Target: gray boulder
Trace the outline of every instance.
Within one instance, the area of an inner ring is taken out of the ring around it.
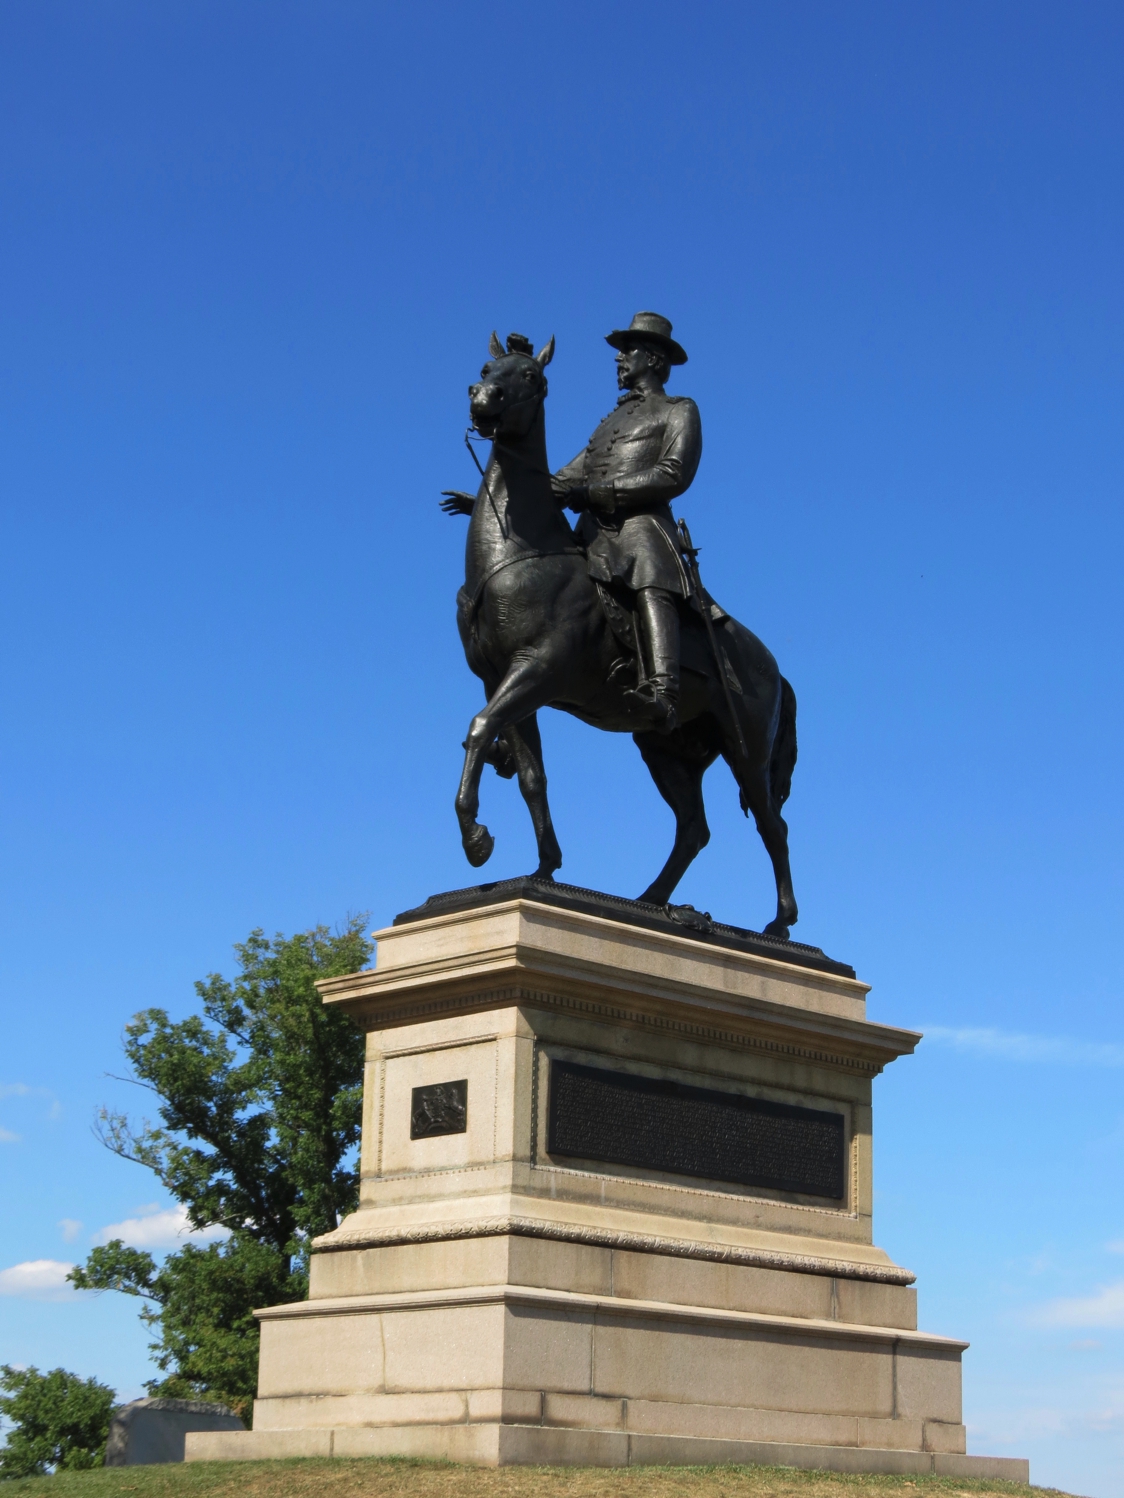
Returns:
[[[115,1409],[110,1427],[105,1460],[105,1466],[128,1466],[183,1462],[185,1453],[185,1437],[188,1432],[245,1430],[243,1422],[228,1406],[212,1402],[154,1398],[142,1398]]]

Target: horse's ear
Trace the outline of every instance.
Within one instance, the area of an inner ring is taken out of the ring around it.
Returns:
[[[505,350],[495,331],[492,331],[489,341],[489,352],[493,358],[499,358],[504,356]]]
[[[534,357],[540,368],[545,368],[551,361],[554,355],[555,347],[555,337],[552,335],[548,342]]]

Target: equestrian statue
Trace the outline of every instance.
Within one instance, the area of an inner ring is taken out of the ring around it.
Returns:
[[[666,318],[645,311],[606,338],[616,352],[619,401],[575,459],[552,476],[547,462],[544,405],[554,338],[536,353],[527,337],[513,332],[504,346],[493,332],[479,381],[469,387],[471,429],[493,445],[477,494],[445,490],[442,509],[469,516],[465,583],[457,597],[458,624],[469,667],[483,681],[488,701],[469,726],[456,809],[466,856],[475,868],[489,860],[495,841],[477,817],[484,764],[517,781],[532,817],[539,857],[537,876],[551,879],[563,860],[551,820],[536,712],[554,706],[608,732],[630,732],[677,825],[668,861],[639,899],[665,906],[686,870],[709,840],[702,793],[703,773],[721,755],[736,778],[743,812],[752,815],[773,865],[778,908],[765,933],[786,938],[796,919],[783,808],[797,756],[795,695],[767,648],[703,590],[688,530],[672,516],[671,503],[689,488],[702,454],[701,422],[694,401],[664,392],[672,367],[688,361]],[[564,510],[580,516],[573,528]]]

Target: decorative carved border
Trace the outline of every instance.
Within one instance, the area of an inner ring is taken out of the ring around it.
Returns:
[[[479,990],[472,993],[404,1002],[389,1008],[377,1008],[378,1019],[386,1023],[415,1021],[481,1008],[491,1008],[527,1004],[537,1007],[558,1008],[588,1017],[664,1031],[705,1041],[760,1051],[801,1061],[831,1066],[872,1078],[883,1071],[882,1063],[720,1028],[550,991],[517,985]]]
[[[773,1195],[762,1194],[764,1188],[747,1188],[743,1191],[724,1189],[717,1185],[689,1185],[687,1179],[663,1180],[654,1177],[626,1174],[627,1167],[617,1168],[606,1162],[599,1169],[594,1161],[585,1168],[560,1165],[557,1161],[563,1157],[546,1157],[530,1163],[533,1169],[546,1173],[600,1183],[607,1181],[617,1184],[712,1200],[716,1198],[742,1206],[747,1204],[768,1208],[780,1208],[787,1212],[801,1212],[811,1214],[837,1222],[841,1219],[851,1221],[857,1220],[860,1214],[847,1205],[837,1207],[829,1205],[794,1201],[780,1192]]]
[[[894,1265],[874,1265],[761,1249],[702,1243],[575,1224],[554,1223],[513,1216],[503,1216],[470,1221],[344,1233],[340,1230],[313,1240],[312,1251],[319,1253],[351,1251],[359,1249],[509,1235],[533,1237],[627,1251],[651,1253],[709,1261],[869,1281],[902,1286],[912,1284],[917,1277],[909,1270]]]

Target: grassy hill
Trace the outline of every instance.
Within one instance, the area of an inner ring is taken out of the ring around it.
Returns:
[[[519,1467],[489,1469],[401,1459],[297,1459],[264,1462],[222,1462],[109,1469],[0,1483],[2,1498],[110,1498],[131,1494],[138,1498],[970,1498],[990,1494],[1014,1498],[1068,1498],[1054,1490],[997,1481],[973,1481],[934,1477],[861,1476],[766,1467],[541,1468]]]

